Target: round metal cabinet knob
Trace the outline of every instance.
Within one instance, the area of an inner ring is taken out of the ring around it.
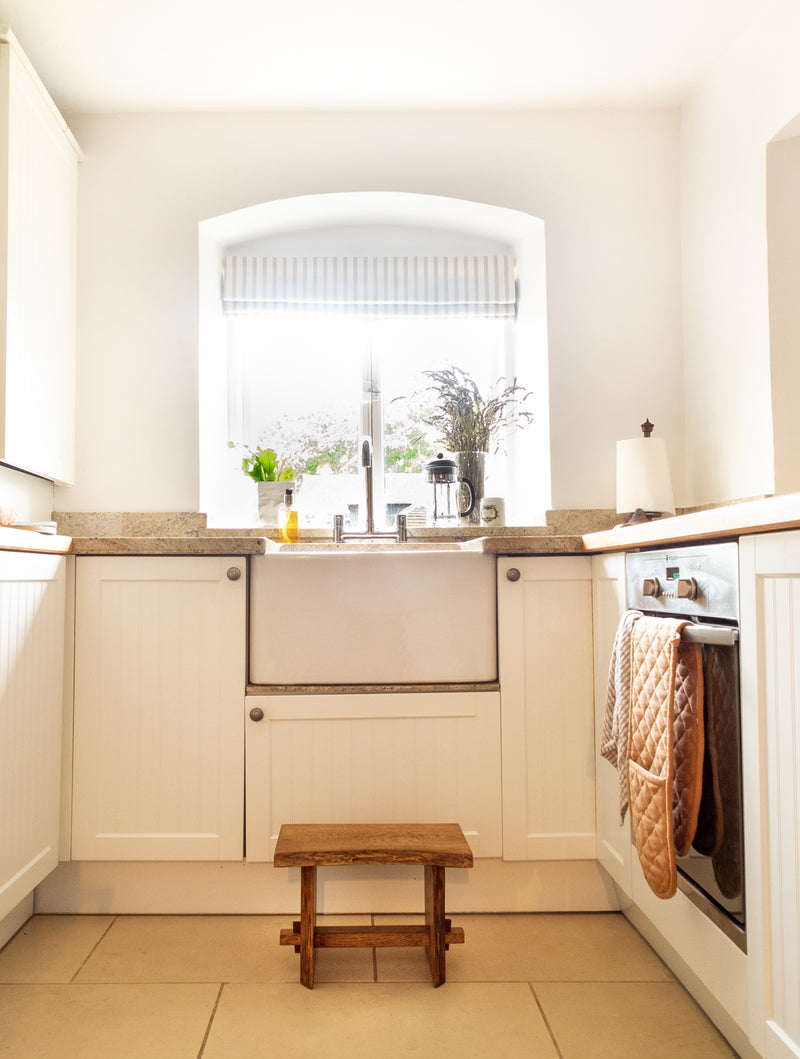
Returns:
[[[230,567],[227,571],[227,578],[231,581],[237,581],[242,575],[241,570],[237,567]]]
[[[687,578],[682,578],[677,581],[677,594],[678,598],[683,598],[693,600],[697,597],[698,591],[697,581],[692,577]]]
[[[520,579],[521,575],[519,569],[515,568],[509,568],[506,573],[507,580],[511,582],[516,582]]]
[[[255,722],[260,722],[264,717],[264,712],[262,708],[258,707],[253,707],[249,713],[250,719]]]

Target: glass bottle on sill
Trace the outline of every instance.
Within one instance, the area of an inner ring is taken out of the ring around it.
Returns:
[[[281,540],[285,543],[293,543],[297,542],[299,534],[298,527],[298,513],[293,506],[293,489],[286,489],[284,497],[284,501],[279,510],[279,533]]]

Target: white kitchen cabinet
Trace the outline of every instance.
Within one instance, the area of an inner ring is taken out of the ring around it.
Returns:
[[[477,858],[499,858],[502,850],[501,815],[500,706],[498,691],[465,690],[436,692],[296,695],[249,695],[247,701],[247,861],[271,861],[280,825],[294,822],[459,822]]]
[[[743,537],[740,542],[742,728],[750,1012],[750,1036],[757,1050],[769,1059],[796,1059],[800,1054],[800,532],[794,531]]]
[[[76,562],[76,616],[72,857],[77,860],[233,860],[243,857],[244,709],[246,646],[246,560],[221,557],[79,557]]]
[[[498,559],[498,640],[502,719],[503,792],[503,857],[507,860],[553,860],[596,859],[592,615],[592,570],[590,557],[555,557]]]
[[[81,151],[9,29],[0,26],[0,461],[61,483],[74,482],[74,414],[77,168]]]
[[[59,555],[0,553],[0,919],[14,909],[57,864],[58,855],[65,605],[65,559]]]
[[[619,622],[625,610],[625,555],[621,553],[593,556],[592,561],[594,648],[596,775],[596,803],[597,859],[623,893],[629,897],[631,893],[632,840],[629,817],[621,825],[619,818],[619,775],[616,768],[600,756],[600,751],[605,714],[610,659]]]

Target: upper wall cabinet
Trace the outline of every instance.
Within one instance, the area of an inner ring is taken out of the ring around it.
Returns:
[[[0,462],[67,485],[74,481],[76,190],[80,150],[10,30],[0,25]]]

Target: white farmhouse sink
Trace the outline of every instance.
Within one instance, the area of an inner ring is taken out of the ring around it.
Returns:
[[[496,558],[471,551],[402,551],[402,545],[395,550],[377,552],[299,554],[288,551],[250,557],[250,684],[353,684],[483,682],[497,679],[496,624]]]

